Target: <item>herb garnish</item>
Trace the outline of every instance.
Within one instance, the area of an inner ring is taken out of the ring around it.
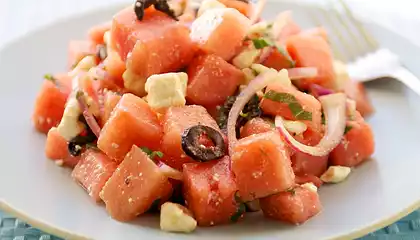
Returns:
[[[235,202],[238,204],[236,212],[231,216],[231,221],[233,222],[237,222],[242,216],[246,211],[246,206],[245,204],[239,196],[238,192],[236,192],[234,196]]]
[[[271,90],[266,93],[265,92],[264,98],[274,101],[288,104],[289,109],[297,120],[307,120],[311,121],[312,119],[312,113],[304,110],[302,106],[292,94],[286,93],[281,93]]]
[[[160,158],[162,158],[164,154],[160,151],[153,151],[150,149],[146,147],[140,147],[141,150],[146,153],[149,157],[149,158],[153,160],[156,156]]]
[[[352,128],[352,126],[346,125],[344,132],[344,135],[348,133]]]
[[[291,187],[289,188],[285,191],[291,193],[292,196],[295,196],[296,195],[296,191],[294,187]]]
[[[259,38],[255,39],[252,39],[253,44],[256,49],[261,49],[268,46],[273,46],[273,44],[272,42],[265,38]]]
[[[44,79],[51,81],[54,83],[56,82],[56,81],[55,77],[51,74],[45,74],[44,77]]]

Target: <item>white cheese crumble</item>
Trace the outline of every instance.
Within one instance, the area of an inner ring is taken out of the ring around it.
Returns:
[[[146,92],[148,93],[147,97],[147,101],[150,107],[155,110],[159,110],[173,106],[183,106],[187,103],[185,99],[188,80],[188,75],[182,71],[178,73],[172,73],[158,74],[150,76],[147,80],[145,86]]]
[[[330,166],[326,172],[324,172],[320,178],[323,182],[330,183],[339,183],[343,181],[347,178],[351,171],[351,168],[343,166]]]
[[[165,202],[161,207],[160,222],[160,226],[161,230],[171,232],[183,232],[187,233],[191,232],[195,230],[197,226],[197,222],[192,216],[188,209],[178,204],[173,203],[169,202]]]

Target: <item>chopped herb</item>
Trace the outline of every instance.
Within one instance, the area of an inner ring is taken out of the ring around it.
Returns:
[[[243,113],[241,110],[240,115],[242,117],[247,118],[248,114],[249,113]]]
[[[140,149],[144,152],[149,156],[149,158],[153,160],[156,156],[160,158],[162,158],[164,154],[162,152],[158,151],[153,151],[150,149],[146,147],[141,147]]]
[[[291,193],[292,196],[295,196],[296,194],[295,188],[293,187],[291,187],[289,188],[285,191]]]
[[[265,38],[258,38],[256,39],[252,39],[253,44],[256,49],[261,49],[268,46],[272,46],[273,45],[270,40],[269,40]]]
[[[231,217],[231,221],[233,222],[237,222],[242,216],[246,211],[246,206],[244,202],[241,199],[237,191],[234,196],[235,200],[235,202],[239,205],[237,206],[237,210]]]
[[[44,77],[44,79],[54,82],[56,82],[56,81],[55,77],[51,74],[45,74]]]
[[[286,93],[281,93],[271,90],[264,94],[264,98],[274,101],[288,104],[288,106],[292,113],[298,121],[299,120],[312,120],[312,113],[304,110],[302,106],[292,94]]]
[[[352,128],[352,126],[346,125],[344,132],[344,134],[347,134]]]
[[[273,23],[269,23],[267,26],[267,29],[271,29],[273,27]]]
[[[326,121],[324,113],[322,111],[321,118],[321,122],[324,126],[326,123]]]
[[[236,96],[229,96],[223,105],[219,107],[218,112],[217,122],[219,127],[222,129],[226,129],[227,125],[227,121],[230,110],[236,100]]]

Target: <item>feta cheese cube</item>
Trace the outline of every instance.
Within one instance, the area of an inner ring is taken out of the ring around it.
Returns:
[[[149,106],[154,110],[158,110],[173,106],[183,106],[186,102],[185,98],[188,79],[188,75],[182,71],[178,73],[172,73],[158,74],[150,76],[147,80],[145,85],[145,89],[148,94],[147,98]]]
[[[128,66],[126,70],[122,75],[124,83],[124,87],[130,91],[132,93],[140,97],[142,97],[146,95],[145,88],[146,79],[135,74],[131,71],[129,67]]]
[[[165,202],[161,207],[160,222],[160,226],[161,230],[171,232],[183,232],[188,233],[194,231],[196,228],[197,224],[196,220],[192,216],[189,210],[181,205],[169,202]]]
[[[77,74],[81,72],[85,72],[89,71],[92,67],[96,66],[96,61],[97,63],[96,57],[91,55],[87,55],[89,56],[85,56],[82,60],[80,60],[76,66],[72,71],[68,73],[70,77],[74,77],[78,75]]]
[[[261,53],[261,49],[255,49],[252,44],[252,47],[245,49],[236,56],[232,61],[233,65],[239,68],[240,69],[242,69],[250,67],[259,57]]]
[[[75,94],[72,94],[68,100],[66,104],[66,106],[61,121],[57,127],[57,129],[58,133],[68,141],[69,141],[81,133],[84,129],[83,124],[78,121],[79,117],[81,113],[81,110]]]
[[[317,188],[318,189],[313,183],[309,182],[310,183],[305,183],[300,186],[304,188],[305,188],[313,192],[317,192]]]
[[[199,9],[197,13],[197,17],[201,16],[206,10],[218,8],[226,8],[226,6],[220,2],[216,0],[203,0],[201,4]]]
[[[263,36],[267,34],[268,33],[268,29],[269,25],[267,22],[263,21],[256,23],[252,25],[251,26],[248,31],[247,36],[252,39],[254,38],[258,38]]]
[[[324,172],[320,178],[323,182],[330,183],[338,183],[343,181],[347,178],[351,171],[351,168],[343,166],[330,166],[326,172]]]

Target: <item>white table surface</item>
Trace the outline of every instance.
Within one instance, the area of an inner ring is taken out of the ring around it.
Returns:
[[[73,14],[84,12],[109,5],[119,3],[127,3],[134,2],[134,0],[0,0],[0,46],[20,36],[33,29],[50,23],[59,18],[64,18]],[[400,0],[396,1],[386,0],[346,0],[352,7],[355,12],[365,19],[378,21],[381,24],[392,30],[396,31],[420,46],[420,31],[418,31],[420,24],[420,15],[418,11],[420,4],[412,0]],[[339,0],[304,0],[315,2],[333,2]]]

